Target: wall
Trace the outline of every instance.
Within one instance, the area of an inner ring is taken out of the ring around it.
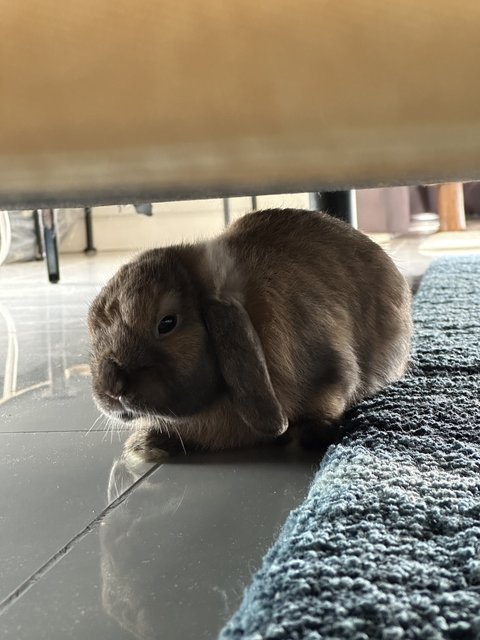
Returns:
[[[153,205],[153,217],[136,214],[133,205],[98,207],[92,210],[94,229],[94,241],[96,249],[101,251],[142,249],[210,237],[220,232],[224,226],[223,200],[219,199],[178,202],[157,203]],[[81,251],[85,248],[85,230],[82,210],[66,209],[58,213],[68,218],[70,228],[60,247],[62,253]],[[273,196],[259,196],[257,200],[257,208],[284,207],[309,208],[309,194],[281,194]],[[232,221],[251,210],[251,197],[229,199]]]

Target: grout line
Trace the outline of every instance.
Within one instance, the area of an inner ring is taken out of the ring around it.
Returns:
[[[80,433],[84,434],[93,433],[107,433],[105,429],[97,428],[99,429],[89,429],[85,429],[43,430],[28,430],[24,431],[20,430],[12,431],[6,431],[0,430],[0,437],[3,435],[21,435],[28,434],[32,435],[41,434],[59,434]],[[131,429],[127,429],[115,432],[116,435],[121,435],[131,433]]]
[[[0,602],[0,616],[13,606],[17,600],[21,597],[31,588],[35,585],[79,543],[90,533],[95,530],[100,523],[135,490],[138,485],[139,485],[159,468],[162,464],[156,464],[136,481],[117,498],[111,503],[93,520],[71,539],[42,565],[28,578],[22,582],[19,586]]]

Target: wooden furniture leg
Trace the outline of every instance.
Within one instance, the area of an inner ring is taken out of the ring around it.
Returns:
[[[440,222],[440,231],[458,231],[466,229],[466,224],[464,204],[463,184],[458,182],[453,183],[447,183],[439,185],[438,198],[438,210]]]

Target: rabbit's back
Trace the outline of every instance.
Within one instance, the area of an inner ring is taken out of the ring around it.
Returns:
[[[351,377],[350,403],[378,389],[401,376],[408,362],[411,330],[409,287],[391,259],[376,243],[349,225],[322,213],[299,210],[267,210],[245,216],[229,228],[224,236],[236,262],[240,265],[247,280],[245,305],[261,338],[274,385],[286,405],[301,408],[313,387],[328,384],[339,378]]]

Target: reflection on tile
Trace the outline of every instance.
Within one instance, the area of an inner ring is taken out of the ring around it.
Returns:
[[[103,431],[105,427],[106,419],[100,416],[91,396],[90,378],[80,377],[74,381],[60,382],[56,386],[47,381],[39,382],[31,388],[24,388],[13,397],[0,403],[0,432],[81,431],[88,431],[93,426],[92,430]]]
[[[0,434],[0,565],[1,569],[0,600],[5,597],[93,519],[108,505],[106,487],[113,457],[121,452],[122,444],[118,437],[112,440],[104,434],[93,432],[87,435],[83,433]]]
[[[0,432],[88,430],[99,415],[91,399],[88,359],[88,340],[86,318],[89,303],[101,285],[115,269],[122,258],[118,256],[88,259],[76,256],[62,258],[62,281],[53,287],[47,280],[43,264],[33,263],[1,266],[0,274]]]
[[[109,513],[98,529],[87,536],[37,584],[7,610],[2,619],[4,637],[62,639],[66,637],[116,639],[130,638],[177,640],[212,639],[238,604],[244,587],[291,509],[297,505],[305,493],[314,470],[318,464],[319,455],[276,448],[180,458],[165,464],[138,485],[126,500]],[[119,460],[114,467],[109,486],[110,501],[140,473]]]

